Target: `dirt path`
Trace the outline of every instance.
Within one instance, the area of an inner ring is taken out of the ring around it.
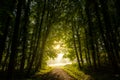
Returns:
[[[40,80],[77,80],[67,74],[65,71],[60,68],[54,68],[53,70],[48,73],[41,76],[42,79]]]

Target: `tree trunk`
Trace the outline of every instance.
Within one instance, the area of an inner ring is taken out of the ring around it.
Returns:
[[[23,0],[19,0],[17,6],[17,10],[15,22],[13,35],[12,40],[11,51],[9,63],[8,68],[8,72],[7,77],[8,75],[7,79],[9,80],[12,80],[14,75],[15,65],[16,61],[15,61],[17,57],[17,52],[18,42],[19,28],[20,24],[21,12],[22,8]]]
[[[44,2],[44,6],[42,12],[41,21],[38,29],[38,33],[37,40],[38,38],[36,48],[34,49],[34,53],[31,60],[29,67],[27,71],[27,74],[29,77],[30,71],[32,68],[32,66],[35,60],[35,57],[37,53],[37,48],[38,48],[40,44],[39,45],[41,36],[41,31],[43,23],[45,13],[46,5],[46,0]],[[39,3],[38,4],[39,6]]]
[[[82,65],[83,65],[84,62],[83,61],[81,48],[81,43],[80,36],[78,32],[79,29],[76,29],[77,37],[78,41],[77,39],[79,47],[79,52]]]
[[[88,40],[88,36],[86,28],[85,30],[85,42],[87,50],[88,60],[87,60],[91,68],[92,63],[91,65],[91,63],[90,50],[89,51]]]
[[[91,21],[92,21],[90,13],[90,9],[89,8],[91,4],[88,4],[91,2],[87,1],[86,4],[86,14],[88,19],[88,23],[89,35],[91,48],[92,57],[94,69],[98,68],[95,66],[97,66],[96,63],[96,55],[95,51],[94,42],[92,41],[94,41],[93,37],[94,39],[93,34],[92,28],[93,24]]]
[[[111,24],[110,17],[108,12],[107,1],[101,0],[100,1],[102,9],[103,19],[105,23],[106,35],[107,39],[106,43],[109,44],[107,46],[108,58],[110,62],[110,63],[113,67],[116,73],[118,69],[117,61],[115,57],[115,54],[113,50],[114,50],[113,45],[112,37],[113,35],[112,31],[113,33],[112,29],[113,31]]]
[[[75,37],[74,34],[75,36],[74,27],[72,25],[72,33],[74,46],[76,55],[78,66],[80,70],[81,68],[81,66],[79,57],[76,45]]]
[[[0,64],[1,64],[3,53],[3,52],[5,48],[6,39],[7,37],[10,24],[10,19],[11,19],[9,15],[7,15],[7,19],[4,31],[1,39],[0,40]]]
[[[27,42],[27,27],[29,19],[29,9],[31,0],[28,0],[25,10],[24,21],[25,21],[23,27],[23,41],[21,42],[23,42],[22,46],[23,44],[22,51],[22,56],[21,61],[20,70],[23,71],[24,69],[26,56]]]

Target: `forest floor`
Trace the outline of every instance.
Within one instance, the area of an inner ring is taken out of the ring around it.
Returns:
[[[120,80],[120,76],[119,74],[115,74],[109,71],[101,70],[97,71],[93,71],[92,69],[92,71],[86,70],[78,70],[75,66],[71,65],[67,65],[69,66],[59,67],[54,67],[48,70],[48,69],[41,71],[39,71],[44,73],[39,73],[33,76],[32,79],[26,79],[29,80]]]
[[[14,80],[120,80],[120,74],[113,73],[112,71],[109,71],[111,69],[108,69],[108,71],[106,71],[106,68],[104,69],[97,70],[97,71],[85,69],[79,70],[78,69],[76,66],[77,65],[67,65],[62,67],[61,66],[59,67],[45,67],[33,75],[29,77],[25,78],[23,76],[23,78],[19,75],[20,76],[16,76]],[[3,73],[0,73],[0,80],[6,80],[4,77]]]
[[[77,80],[71,76],[61,68],[57,67],[55,68],[54,68],[49,72],[45,74],[41,75],[39,75],[39,74],[34,76],[34,78],[37,78],[34,80]]]

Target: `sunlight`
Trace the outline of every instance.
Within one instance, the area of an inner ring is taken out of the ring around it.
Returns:
[[[63,57],[63,54],[61,53],[57,55],[56,61],[59,63],[60,63]]]
[[[54,49],[59,49],[60,47],[59,43],[58,45],[55,46]]]
[[[54,41],[53,49],[55,50],[55,54],[57,54],[56,58],[53,59],[51,58],[47,61],[47,65],[50,66],[64,66],[68,64],[72,64],[72,62],[68,59],[70,58],[64,58],[64,54],[68,52],[66,52],[66,48],[65,43],[64,45],[62,41]]]
[[[53,60],[49,60],[48,62],[48,66],[64,66],[68,64],[72,64],[72,62],[69,62],[71,61],[67,58],[63,58],[64,54],[63,53],[59,53],[55,59]]]

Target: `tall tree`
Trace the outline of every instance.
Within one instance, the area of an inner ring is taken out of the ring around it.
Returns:
[[[16,61],[15,61],[17,57],[17,53],[18,41],[19,30],[20,24],[21,13],[22,9],[22,5],[24,1],[22,0],[18,0],[17,8],[16,17],[14,25],[14,28],[12,40],[11,51],[9,63],[8,68],[8,77],[6,77],[10,80],[13,78],[13,73],[15,69],[15,65]]]

